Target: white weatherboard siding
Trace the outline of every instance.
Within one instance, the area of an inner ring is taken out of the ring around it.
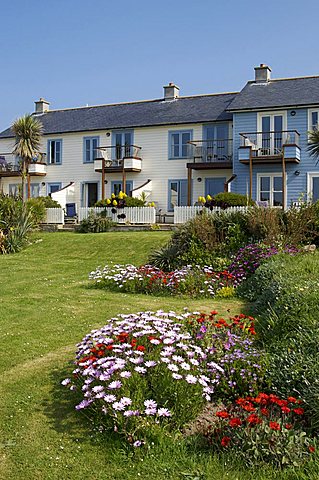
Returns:
[[[157,207],[167,212],[168,204],[168,180],[174,180],[187,179],[187,171],[186,164],[193,159],[181,159],[169,160],[169,132],[176,130],[193,130],[192,139],[197,140],[202,139],[203,124],[185,124],[187,125],[151,127],[142,127],[134,129],[134,144],[141,147],[142,167],[141,172],[127,172],[126,179],[133,181],[133,188],[137,188],[147,182],[148,178],[152,180],[152,191],[151,200],[155,202]],[[81,206],[81,182],[98,182],[99,198],[101,198],[101,173],[94,172],[94,163],[83,164],[83,137],[94,136],[100,136],[100,146],[110,146],[112,143],[112,131],[100,131],[62,134],[54,135],[44,135],[41,151],[47,152],[47,140],[62,139],[62,165],[47,165],[47,172],[46,176],[31,177],[31,183],[38,183],[40,187],[40,195],[48,195],[48,183],[61,183],[63,187],[74,181],[74,198],[78,208]],[[199,195],[205,195],[205,179],[216,176],[229,178],[232,170],[193,170],[193,196],[192,203],[196,202]],[[110,173],[106,171],[106,183],[105,193],[108,198],[111,194],[111,181],[122,181],[121,173]],[[9,184],[20,183],[22,177],[6,177],[1,179],[0,189],[6,193],[9,193]],[[13,150],[14,139],[0,139],[0,152],[8,153]],[[202,178],[201,182],[196,181],[198,177]],[[42,182],[46,183],[42,187]]]

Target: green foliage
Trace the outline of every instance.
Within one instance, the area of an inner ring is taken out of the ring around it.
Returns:
[[[319,428],[319,320],[318,316],[319,308],[319,253],[314,254],[301,254],[293,257],[280,255],[274,257],[266,264],[258,268],[255,275],[246,280],[238,289],[238,294],[254,302],[254,310],[258,315],[258,321],[256,327],[260,340],[267,350],[269,355],[269,367],[266,379],[278,393],[283,394],[296,392],[306,400],[306,406],[311,415],[313,428]]]
[[[45,196],[47,197],[40,196],[42,197],[38,197],[43,203],[46,209],[47,208],[61,208],[61,206],[57,201],[53,200],[51,196]]]
[[[216,206],[228,207],[235,206],[250,206],[255,205],[255,202],[247,197],[246,195],[242,195],[237,193],[227,192],[223,193],[219,193],[213,197],[213,200]]]
[[[86,219],[81,220],[78,232],[83,233],[97,233],[106,232],[110,230],[115,224],[109,217],[105,216],[105,214],[101,215],[99,214],[97,215],[91,212]]]
[[[26,201],[26,210],[30,212],[32,220],[34,224],[34,225],[38,225],[39,223],[43,222],[46,216],[46,207],[45,203],[42,199],[42,197],[39,197],[35,198],[31,198]]]
[[[287,211],[272,208],[252,207],[245,212],[231,212],[225,211],[211,213],[205,209],[197,216],[179,227],[166,246],[150,255],[149,262],[154,265],[167,271],[187,264],[212,265],[218,264],[222,258],[226,260],[223,269],[230,261],[230,257],[240,248],[249,243],[263,242],[267,244],[286,245],[295,245],[311,243],[319,244],[319,201],[315,204],[304,204],[299,208],[292,208]]]

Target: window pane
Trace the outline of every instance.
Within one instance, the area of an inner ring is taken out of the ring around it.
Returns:
[[[86,162],[90,162],[91,160],[91,143],[90,139],[86,139],[85,142],[85,150],[86,148],[85,155],[85,160]]]
[[[268,116],[266,117],[262,117],[262,155],[269,155],[270,153],[270,117]]]
[[[187,133],[182,133],[182,156],[187,158],[189,150],[189,145],[190,144],[186,143],[190,141],[190,134],[189,132]]]
[[[214,127],[208,127],[206,130],[206,140],[212,140],[214,139],[214,135],[215,129]]]
[[[260,201],[265,201],[270,202],[270,192],[260,192]]]
[[[49,193],[53,193],[59,190],[60,188],[61,187],[57,184],[53,185],[49,185]]]
[[[114,183],[113,186],[113,193],[116,195],[118,195],[122,189],[122,183],[120,182],[116,183]]]
[[[317,129],[318,127],[318,112],[312,112],[312,129]]]
[[[61,143],[60,141],[56,141],[55,144],[55,163],[61,163]]]
[[[92,160],[96,159],[98,155],[97,156],[98,151],[97,149],[98,145],[98,141],[97,139],[93,139],[92,142],[92,154],[91,158]]]
[[[274,177],[273,182],[274,182],[273,185],[273,190],[278,192],[282,192],[282,177]]]
[[[273,206],[282,206],[282,192],[274,192],[273,197]]]
[[[312,197],[312,201],[316,202],[317,201],[319,200],[319,177],[313,177],[313,182]]]
[[[170,187],[170,208],[173,209],[175,205],[176,207],[178,204],[178,182],[171,182]]]
[[[51,163],[55,163],[55,141],[51,141],[50,144],[50,161]]]
[[[269,192],[270,190],[270,177],[260,177],[260,189],[261,191],[265,191]]]

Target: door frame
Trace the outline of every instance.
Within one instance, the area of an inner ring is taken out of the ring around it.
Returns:
[[[100,191],[100,181],[96,181],[92,180],[93,181],[85,181],[81,182],[80,187],[80,203],[82,207],[88,208],[92,208],[93,207],[88,207],[88,190],[86,187],[87,184],[97,184],[97,201],[99,200],[101,196]]]

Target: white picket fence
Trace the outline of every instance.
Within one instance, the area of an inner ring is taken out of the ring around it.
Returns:
[[[243,206],[235,207],[230,207],[225,210],[218,207],[213,207],[212,210],[202,206],[174,206],[174,224],[179,224],[184,223],[193,218],[198,214],[203,211],[204,211],[208,214],[219,212],[226,212],[228,213],[241,211],[242,212],[247,211],[248,207]]]
[[[156,211],[154,207],[127,207],[116,209],[116,213],[112,213],[112,208],[108,207],[96,207],[92,208],[86,207],[81,207],[78,211],[78,222],[80,222],[84,219],[87,218],[90,212],[97,214],[106,211],[108,217],[110,217],[115,223],[122,224],[128,223],[135,224],[152,224],[156,223]],[[118,215],[125,215],[125,218],[119,218]]]
[[[64,210],[61,208],[47,208],[46,211],[46,223],[51,224],[64,224]]]

